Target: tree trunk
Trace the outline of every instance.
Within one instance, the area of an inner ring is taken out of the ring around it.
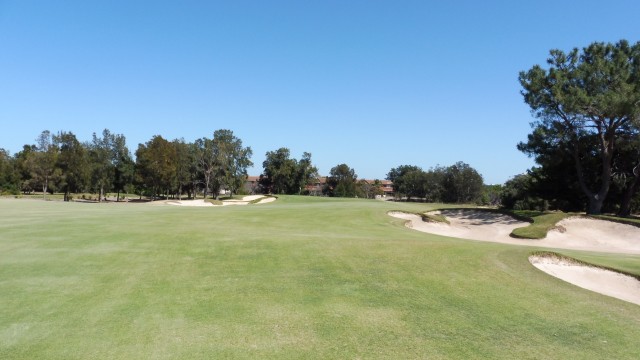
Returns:
[[[103,198],[104,190],[104,186],[102,185],[100,185],[99,196],[98,202],[101,203]]]
[[[597,215],[601,213],[601,210],[603,205],[604,199],[602,198],[597,197],[597,195],[595,195],[588,198],[589,201],[586,213],[590,215]]]
[[[580,158],[579,149],[577,148],[578,144],[574,141],[574,148],[573,155],[579,184],[583,192],[588,199],[587,214],[594,215],[601,213],[603,203],[608,193],[611,180],[611,171],[612,151],[608,151],[603,154],[602,157],[601,183],[600,190],[595,194],[591,191],[587,187]]]
[[[116,202],[119,202],[120,200],[119,193],[120,195],[120,191],[118,188],[117,193],[117,197]]]
[[[631,214],[631,202],[634,196],[640,188],[640,164],[634,168],[634,180],[624,192],[619,211],[617,215],[623,217],[629,217]]]

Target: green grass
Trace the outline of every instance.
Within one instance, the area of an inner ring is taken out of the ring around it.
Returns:
[[[88,204],[0,199],[0,359],[210,359],[214,358],[329,359],[367,358],[410,359],[480,358],[491,359],[640,359],[640,306],[584,290],[539,272],[526,260],[531,252],[543,249],[461,240],[422,233],[405,228],[402,221],[385,214],[391,210],[424,213],[437,205],[392,203],[364,200],[282,196],[275,202],[258,206],[178,207],[143,204]],[[640,257],[563,251],[568,256],[640,274]]]
[[[528,218],[532,220],[532,223],[528,226],[514,229],[511,234],[512,237],[527,239],[543,239],[547,234],[557,223],[563,219],[571,216],[575,216],[575,214],[560,212],[554,212],[522,211],[517,211],[517,210],[512,213],[522,218]]]

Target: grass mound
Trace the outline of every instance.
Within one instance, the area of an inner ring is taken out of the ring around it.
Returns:
[[[531,224],[525,227],[514,229],[510,235],[515,238],[528,239],[541,239],[545,237],[549,231],[555,227],[558,222],[566,218],[574,215],[562,212],[550,212],[528,211],[515,211],[505,213],[512,214],[528,220]]]

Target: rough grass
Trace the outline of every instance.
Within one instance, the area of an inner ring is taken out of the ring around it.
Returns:
[[[210,203],[214,205],[221,206],[223,205],[223,201],[221,200],[219,200],[208,198],[203,201]]]
[[[640,218],[636,217],[624,217],[626,218],[616,216],[608,215],[591,215],[590,217],[598,219],[616,222],[633,226],[640,227]]]
[[[390,210],[425,212],[436,206],[425,204],[403,204],[366,200],[282,197],[276,202],[259,206],[232,207],[167,207],[142,204],[87,204],[0,199],[0,359],[159,359],[262,358],[283,359],[406,358],[567,359],[639,359],[640,307],[575,287],[536,270],[527,260],[532,248],[461,240],[425,234],[405,228],[402,221],[385,215]],[[562,251],[569,256],[640,274],[640,257]]]

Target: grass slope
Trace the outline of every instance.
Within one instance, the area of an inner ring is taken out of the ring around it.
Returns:
[[[105,359],[316,358],[444,358],[531,359],[535,358],[630,359],[640,358],[640,307],[581,289],[544,274],[529,264],[527,257],[535,249],[446,238],[412,231],[385,213],[390,210],[417,212],[429,210],[429,205],[388,203],[376,201],[298,197],[281,197],[275,203],[241,207],[192,208],[136,204],[84,204],[0,199],[0,359]],[[572,257],[590,257],[606,265],[640,273],[640,257],[563,252]]]

